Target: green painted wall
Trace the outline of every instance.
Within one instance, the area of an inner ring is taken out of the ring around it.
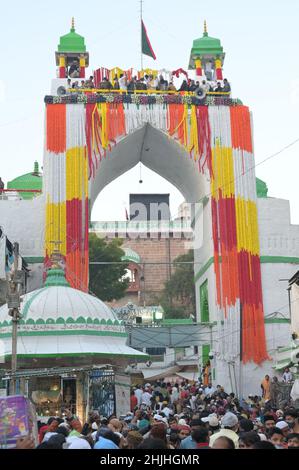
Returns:
[[[207,345],[203,345],[202,348],[202,365],[204,365],[209,361],[209,357],[210,349],[211,349],[209,344]]]
[[[208,289],[208,280],[206,280],[200,287],[200,305],[201,323],[209,323],[210,319],[209,310]]]

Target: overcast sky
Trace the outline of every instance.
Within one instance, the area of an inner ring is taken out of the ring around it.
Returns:
[[[165,69],[187,68],[193,40],[202,36],[204,19],[207,19],[209,35],[221,39],[226,55],[224,74],[232,84],[233,96],[242,100],[253,111],[256,160],[257,164],[299,138],[298,114],[299,96],[298,24],[299,14],[299,0],[253,0],[249,2],[214,0],[210,2],[199,0],[180,1],[176,0],[144,0],[144,19],[157,58],[157,62],[145,57],[145,65]],[[110,2],[99,0],[64,2],[53,0],[49,2],[34,0],[7,2],[0,0],[1,11],[0,22],[1,65],[0,88],[0,150],[1,160],[0,175],[5,182],[32,170],[34,160],[38,160],[42,165],[44,132],[44,95],[49,93],[51,79],[56,76],[55,54],[60,36],[67,33],[70,29],[71,17],[75,17],[77,32],[85,37],[90,57],[90,72],[101,66],[107,67],[138,68],[140,63],[139,0],[114,0]],[[124,205],[128,205],[128,192],[152,192],[154,187],[159,187],[159,192],[171,193],[173,215],[182,199],[180,193],[162,179],[151,172],[144,170],[143,175],[144,185],[139,185],[139,169],[135,169],[107,187],[99,197],[92,215],[93,220],[124,219]],[[299,224],[298,185],[299,163],[299,142],[278,156],[257,167],[257,176],[267,181],[270,196],[291,200],[292,222]]]

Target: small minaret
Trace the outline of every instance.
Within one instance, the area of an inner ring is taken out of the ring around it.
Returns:
[[[204,71],[207,81],[216,80],[223,80],[223,73],[222,71],[225,55],[223,48],[219,39],[213,38],[208,35],[207,24],[205,20],[204,25],[204,32],[202,38],[194,40],[190,58],[189,67],[190,70],[196,70],[196,74],[198,77],[202,77]]]
[[[75,22],[73,17],[72,19],[71,29],[69,33],[61,37],[56,54],[56,64],[59,68],[59,72],[58,76],[60,79],[73,78],[85,78],[85,71],[89,64],[89,53],[86,51],[85,38],[76,33],[75,28]]]

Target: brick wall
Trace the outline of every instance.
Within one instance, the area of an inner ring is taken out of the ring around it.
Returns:
[[[175,238],[160,239],[150,238],[140,238],[132,240],[124,240],[123,247],[133,249],[140,257],[142,262],[147,263],[166,263],[173,262],[179,256],[185,254],[189,251],[189,245],[188,240]],[[164,288],[164,284],[175,270],[174,266],[170,266],[167,264],[158,264],[154,265],[144,265],[144,282],[140,282],[140,294],[135,296],[130,295],[113,305],[124,305],[134,299],[142,306],[144,301],[148,304],[155,304],[155,299],[161,292]],[[141,268],[143,269],[142,263]]]

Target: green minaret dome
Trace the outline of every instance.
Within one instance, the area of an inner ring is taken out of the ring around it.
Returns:
[[[73,53],[85,53],[86,51],[85,38],[75,32],[74,17],[72,20],[72,26],[70,32],[60,38],[60,42],[58,46],[58,52],[63,53],[68,53],[66,52]]]
[[[207,57],[214,58],[218,58],[224,60],[225,55],[220,39],[215,38],[208,36],[206,21],[204,27],[204,32],[202,37],[194,40],[190,58],[189,68],[192,69],[194,68],[194,63],[195,59],[200,58],[209,58]]]
[[[256,178],[257,198],[267,198],[268,196],[268,188],[266,182],[263,181],[258,178]]]
[[[42,176],[39,171],[39,167],[38,162],[34,162],[34,171],[30,173],[22,175],[7,183],[7,188],[18,191],[22,199],[26,199],[30,200],[37,196],[38,193],[22,192],[22,190],[37,190],[41,191],[43,182]]]

